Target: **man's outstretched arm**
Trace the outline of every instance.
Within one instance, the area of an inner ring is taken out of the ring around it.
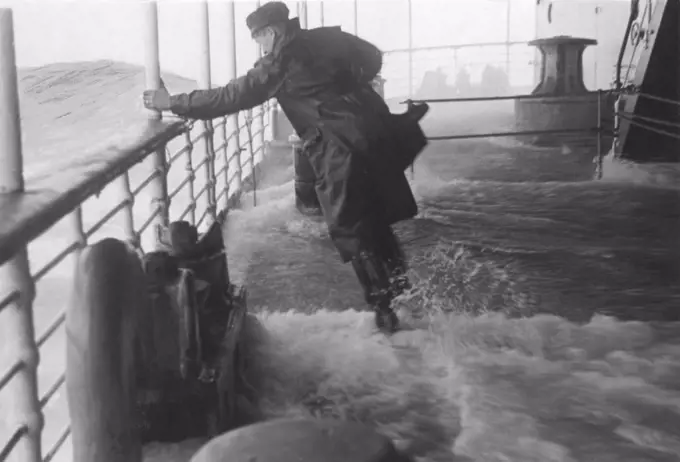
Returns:
[[[175,115],[195,119],[209,120],[255,107],[275,96],[281,85],[282,79],[280,69],[276,62],[272,59],[266,57],[261,60],[246,74],[233,80],[223,87],[207,90],[196,90],[189,93],[170,95],[170,109]]]

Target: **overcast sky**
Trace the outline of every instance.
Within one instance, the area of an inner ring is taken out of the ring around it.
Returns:
[[[139,64],[144,61],[143,34],[144,20],[140,0],[88,0],[74,1],[52,0],[0,0],[0,6],[13,7],[18,62],[19,66],[36,66],[50,63],[110,59]],[[506,2],[501,0],[413,0],[413,40],[416,47],[506,40]],[[198,66],[198,5],[196,1],[161,0],[159,10],[162,68],[195,79]],[[384,50],[408,47],[407,23],[408,8],[406,0],[359,0],[359,35],[373,41]],[[214,83],[221,83],[225,78],[224,68],[228,56],[224,48],[223,8],[215,7],[211,14],[211,27]],[[244,23],[245,16],[255,8],[253,1],[236,1],[239,73],[254,63],[255,51]],[[511,40],[525,40],[533,38],[533,10],[536,0],[512,0]],[[345,30],[354,31],[353,0],[324,1],[326,25],[341,25]],[[309,1],[308,6],[309,27],[320,25],[319,1]],[[287,2],[295,16],[295,2]]]

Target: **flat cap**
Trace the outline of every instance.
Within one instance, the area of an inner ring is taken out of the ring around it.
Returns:
[[[247,16],[246,21],[247,26],[253,34],[266,27],[276,23],[285,22],[289,19],[289,10],[285,3],[278,1],[275,1],[266,3]]]

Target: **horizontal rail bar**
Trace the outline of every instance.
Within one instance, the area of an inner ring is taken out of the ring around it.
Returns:
[[[99,230],[104,226],[116,215],[129,205],[129,199],[125,199],[120,202],[111,209],[99,220],[87,230],[86,229],[85,235],[87,238],[91,237]]]
[[[14,449],[20,440],[27,434],[28,430],[27,426],[22,426],[15,430],[15,431],[2,449],[0,449],[0,461],[5,461]]]
[[[185,154],[193,149],[193,144],[186,144],[183,147],[173,154],[172,154],[168,160],[168,167],[172,166],[173,164]]]
[[[388,50],[383,52],[383,55],[386,55],[398,53],[406,53],[410,52],[415,53],[419,52],[436,51],[455,50],[468,48],[491,47],[501,47],[528,44],[528,41],[510,41],[506,42],[496,42],[474,43],[469,43],[453,45],[443,45],[426,47],[397,49]]]
[[[0,313],[7,307],[14,302],[20,297],[21,293],[20,291],[16,290],[14,290],[3,299],[0,302]]]
[[[44,177],[27,186],[27,193],[0,195],[0,214],[3,218],[0,222],[0,265],[11,259],[16,250],[42,234],[89,198],[99,192],[112,181],[148,156],[159,146],[183,133],[184,124],[180,122],[169,124],[151,120],[136,141],[123,147],[115,147],[90,155],[82,156],[80,161],[76,162],[56,176]]]
[[[34,282],[38,282],[43,277],[51,270],[59,264],[75,250],[80,247],[80,243],[75,242],[68,246],[63,250],[56,256],[46,264],[32,276],[34,281]]]
[[[621,111],[617,113],[622,117],[626,117],[634,119],[638,121],[649,123],[655,125],[663,126],[673,128],[680,129],[680,123],[670,121],[662,119],[658,119],[653,117],[648,117],[639,115],[629,112]]]
[[[201,168],[205,166],[205,165],[209,160],[208,158],[204,157],[203,158],[197,165],[193,166],[193,173],[194,175],[198,173]]]
[[[226,195],[230,192],[230,189],[227,184],[227,186],[228,187],[222,188],[221,192],[217,195],[216,200],[218,202]]]
[[[653,133],[675,139],[680,141],[680,133],[675,133],[648,125],[637,121],[634,118],[621,113],[618,113],[622,120],[626,120],[630,124],[639,128],[642,130],[646,130]]]
[[[211,135],[209,132],[204,130],[205,131],[202,131],[197,135],[193,138],[191,140],[191,144],[194,145],[196,144],[203,139],[204,139]]]
[[[641,92],[637,94],[640,97],[659,102],[680,106],[680,101],[675,100],[645,93]]]
[[[228,120],[224,117],[223,117],[218,120],[221,120],[213,125],[213,129],[216,130],[216,129],[226,125],[227,121]]]
[[[156,178],[161,174],[156,170],[154,170],[150,175],[135,188],[131,191],[131,196],[136,196],[147,186]]]
[[[179,216],[177,219],[179,221],[183,220],[192,210],[195,210],[197,205],[195,201],[193,201],[187,206]]]
[[[596,133],[601,130],[597,128],[576,128],[572,129],[546,130],[526,131],[485,133],[479,134],[455,135],[439,136],[427,137],[428,140],[436,141],[453,140],[471,139],[493,137],[520,136],[527,136],[545,134],[593,133]]]
[[[199,219],[196,224],[196,225],[198,228],[209,215],[210,217],[209,212],[210,212],[209,208],[206,208],[203,213]]]
[[[171,200],[175,198],[184,188],[186,186],[192,181],[196,179],[195,173],[194,172],[190,172],[184,179],[173,191],[168,194],[168,199]]]
[[[162,212],[162,206],[157,206],[153,211],[147,218],[139,228],[137,232],[138,235],[140,235],[153,223],[155,218]]]
[[[43,459],[43,462],[51,462],[61,448],[71,432],[70,426],[66,426],[62,431],[59,437],[51,449],[47,453]]]
[[[475,102],[482,102],[512,100],[550,100],[567,99],[575,101],[595,95],[598,92],[587,93],[589,94],[577,95],[566,95],[562,96],[558,95],[535,95],[529,94],[500,96],[478,97],[452,98],[415,99],[410,99],[400,102],[400,104],[419,103],[440,103]],[[604,90],[601,94],[608,94]]]
[[[62,373],[57,379],[50,387],[40,400],[40,408],[42,409],[48,404],[51,399],[62,386],[65,382],[65,373]]]
[[[196,202],[204,194],[210,189],[211,185],[212,184],[206,183],[195,195],[194,201]]]
[[[15,377],[17,373],[21,371],[25,365],[22,361],[18,360],[0,377],[0,391],[2,391],[7,384]]]
[[[65,313],[61,312],[63,313],[59,314],[46,330],[38,338],[36,342],[37,346],[41,347],[52,335],[65,321]]]
[[[216,179],[218,177],[219,177],[227,171],[229,167],[228,164],[224,164],[215,174]]]

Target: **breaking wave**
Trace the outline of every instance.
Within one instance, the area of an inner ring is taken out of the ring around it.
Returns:
[[[501,462],[590,461],[677,461],[680,454],[680,393],[680,326],[676,307],[680,298],[677,243],[680,199],[676,190],[614,177],[605,182],[591,182],[592,156],[580,151],[533,149],[514,142],[479,142],[433,143],[417,164],[413,184],[422,210],[418,218],[397,227],[411,258],[411,276],[417,287],[397,302],[406,329],[389,339],[375,332],[351,269],[339,262],[321,222],[296,214],[293,201],[291,161],[266,177],[255,206],[231,213],[227,226],[229,264],[234,277],[248,286],[250,311],[248,380],[256,392],[251,409],[262,418],[307,415],[368,422],[422,462],[457,461]],[[132,66],[102,62],[51,66],[22,72],[24,134],[31,175],[40,176],[56,162],[68,160],[99,143],[111,142],[143,120],[138,99],[142,86],[141,70]],[[65,304],[70,271],[64,266],[40,283],[35,316],[39,333]],[[63,331],[43,349],[39,384],[43,393],[63,370]],[[187,461],[202,442],[192,441],[177,445],[151,445],[146,448],[146,461]],[[46,407],[45,447],[49,447],[68,418],[63,394]],[[32,258],[68,242],[67,230],[55,228],[31,248]],[[456,119],[427,120],[428,130],[456,130]],[[169,86],[185,90],[191,82],[166,77]],[[466,118],[466,127],[484,130],[484,123]],[[69,460],[69,443],[55,461]]]

